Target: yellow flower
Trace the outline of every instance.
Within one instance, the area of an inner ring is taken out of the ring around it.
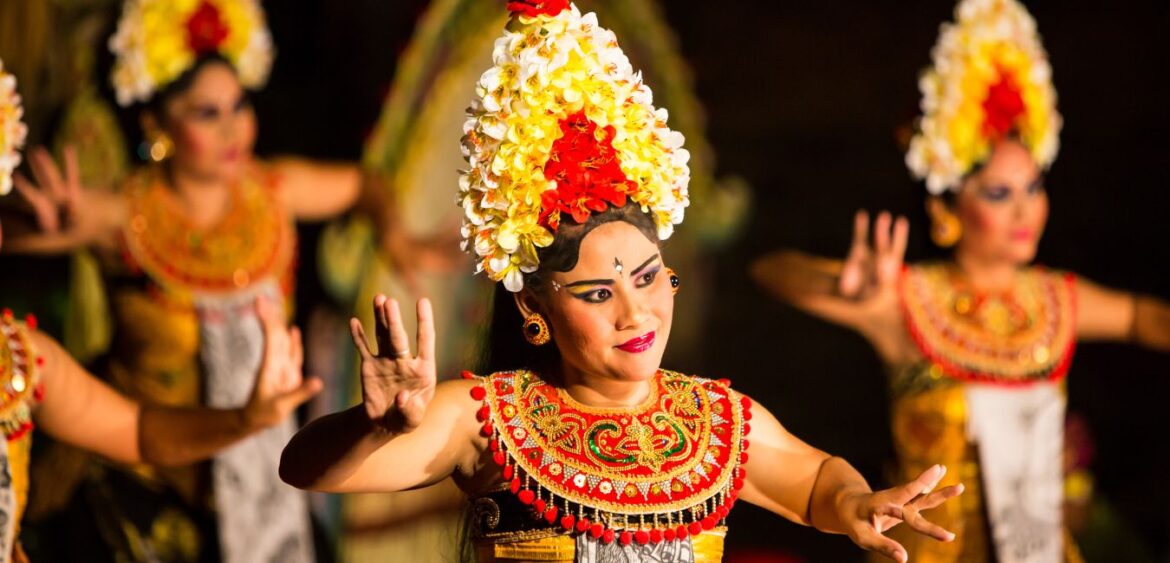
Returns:
[[[235,67],[241,82],[246,88],[259,88],[266,82],[273,55],[272,43],[262,10],[257,0],[126,0],[115,34],[111,37],[109,46],[116,58],[111,78],[119,104],[124,106],[149,100],[159,90],[180,76],[192,66],[198,56],[189,38],[188,23],[200,10],[211,11],[226,33],[215,45],[215,50]]]
[[[1051,71],[1033,19],[1016,0],[963,0],[955,9],[956,23],[944,25],[932,55],[934,64],[920,80],[922,118],[906,156],[907,166],[916,178],[925,180],[928,190],[935,194],[958,189],[962,179],[974,166],[988,158],[997,133],[989,127],[985,103],[993,86],[1007,82],[1017,89],[1024,110],[1012,123],[1013,129],[1041,167],[1046,168],[1054,162],[1059,146],[1060,116],[1056,109],[1056,94],[1051,82]]]
[[[14,171],[21,163],[21,155],[20,150],[23,146],[27,135],[27,128],[22,120],[23,111],[21,98],[16,90],[16,80],[14,76],[4,70],[3,61],[0,59],[0,196],[5,195],[11,191],[12,185],[11,177]]]

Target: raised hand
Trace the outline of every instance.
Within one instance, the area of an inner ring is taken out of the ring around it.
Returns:
[[[838,292],[845,297],[858,300],[864,300],[877,296],[893,294],[904,259],[907,244],[909,224],[906,218],[899,216],[895,221],[888,212],[881,212],[875,221],[873,246],[869,242],[869,214],[859,210],[855,216],[853,242],[842,269],[838,282]]]
[[[66,252],[81,247],[114,241],[112,236],[123,219],[122,199],[115,193],[89,190],[82,186],[76,150],[70,145],[64,150],[64,169],[58,166],[45,148],[38,147],[29,152],[29,162],[35,182],[19,172],[14,178],[14,187],[30,207],[41,235],[34,237],[19,237],[13,241],[13,246],[32,252]],[[28,242],[32,238],[42,239],[39,243]]]
[[[301,334],[298,328],[286,329],[276,305],[270,300],[262,297],[257,299],[256,310],[263,328],[265,341],[264,356],[249,400],[243,411],[247,427],[256,430],[273,426],[287,419],[297,407],[310,399],[322,389],[322,382],[317,378],[302,378],[303,350]]]
[[[963,493],[962,483],[932,492],[945,474],[946,468],[940,465],[935,465],[907,484],[878,492],[858,495],[846,500],[842,510],[848,524],[847,534],[858,545],[866,549],[878,552],[900,562],[907,561],[907,554],[903,545],[881,534],[903,522],[917,532],[940,541],[950,541],[954,539],[954,534],[927,520],[921,513]]]
[[[418,328],[417,342],[418,356],[411,354],[407,335],[403,326],[398,302],[379,294],[374,301],[374,316],[376,320],[376,353],[371,351],[361,322],[355,318],[350,321],[351,332],[355,346],[361,357],[361,377],[363,404],[370,421],[378,428],[393,433],[409,432],[418,427],[435,392],[436,380],[436,368],[434,356],[434,323],[431,302],[427,299],[420,299],[417,304]]]

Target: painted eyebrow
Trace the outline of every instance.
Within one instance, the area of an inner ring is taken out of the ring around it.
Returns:
[[[571,288],[580,286],[593,285],[608,285],[612,286],[614,284],[614,280],[610,279],[594,279],[592,280],[582,280],[575,282],[567,284],[563,287]]]
[[[582,280],[564,285],[563,287],[570,288],[591,285],[602,285],[611,286],[615,283],[613,279],[593,279],[589,280]],[[659,254],[656,253],[644,262],[634,271],[633,276],[637,275],[655,260],[659,258]]]
[[[656,253],[640,265],[631,275],[631,277],[637,277],[643,270],[661,256],[657,253]]]

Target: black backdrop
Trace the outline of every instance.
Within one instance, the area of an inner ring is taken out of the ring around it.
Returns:
[[[920,187],[910,182],[893,132],[912,118],[918,101],[916,75],[927,62],[940,22],[950,18],[953,3],[936,0],[823,0],[816,2],[704,2],[665,0],[666,13],[693,68],[722,173],[742,176],[754,186],[756,204],[743,238],[716,259],[718,303],[710,325],[706,365],[676,367],[713,377],[731,377],[737,386],[767,404],[792,431],[818,446],[853,460],[874,482],[880,482],[890,454],[884,384],[876,358],[860,338],[769,300],[748,281],[745,270],[752,257],[782,245],[837,256],[847,247],[851,214],[856,208],[889,209],[913,217],[910,259],[928,254]],[[1060,157],[1049,178],[1053,214],[1040,250],[1040,261],[1108,284],[1170,298],[1170,226],[1165,218],[1170,205],[1170,38],[1170,5],[1156,1],[1072,2],[1029,2],[1050,53],[1065,124]],[[261,153],[291,152],[320,157],[355,159],[377,114],[395,62],[425,4],[418,0],[284,0],[266,3],[279,54],[270,86],[258,96]],[[1151,546],[1164,554],[1170,527],[1170,452],[1165,441],[1170,425],[1170,357],[1119,345],[1087,345],[1080,348],[1070,379],[1071,408],[1086,415],[1096,434],[1098,486]],[[730,547],[778,546],[816,561],[859,559],[846,540],[792,526],[745,506],[731,517]],[[309,283],[300,299],[316,298]]]

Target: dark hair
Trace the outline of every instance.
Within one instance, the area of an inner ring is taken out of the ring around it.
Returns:
[[[190,89],[200,71],[210,65],[217,63],[225,64],[235,72],[235,69],[225,57],[217,52],[212,52],[199,55],[193,64],[175,79],[157,91],[148,101],[137,103],[124,108],[114,104],[119,109],[117,116],[122,131],[126,133],[127,151],[132,155],[138,155],[140,148],[146,140],[141,125],[142,112],[150,112],[163,126],[164,110],[168,101]],[[114,63],[114,56],[106,50],[102,50],[96,69],[100,76],[109,76]],[[113,100],[114,94],[112,87],[107,79],[103,84],[102,90],[108,99]]]
[[[161,122],[164,116],[166,104],[175,97],[182,94],[191,88],[197,75],[206,67],[217,63],[225,65],[235,73],[235,67],[224,56],[217,52],[210,52],[199,55],[191,66],[176,78],[158,90],[154,94],[148,101],[141,105],[140,110],[152,113]]]
[[[557,378],[562,358],[554,342],[540,347],[529,344],[522,334],[524,320],[515,303],[513,293],[497,283],[493,295],[487,334],[482,341],[481,358],[478,373],[483,374],[524,369],[535,371],[545,377]],[[552,272],[567,272],[575,267],[579,259],[580,246],[584,237],[597,227],[610,222],[623,221],[635,227],[652,242],[660,244],[654,220],[636,204],[630,203],[623,207],[610,207],[604,211],[593,214],[583,223],[579,224],[564,215],[552,244],[538,251],[540,266],[537,271],[524,276],[525,286],[538,295],[545,295],[549,289],[547,275]]]

